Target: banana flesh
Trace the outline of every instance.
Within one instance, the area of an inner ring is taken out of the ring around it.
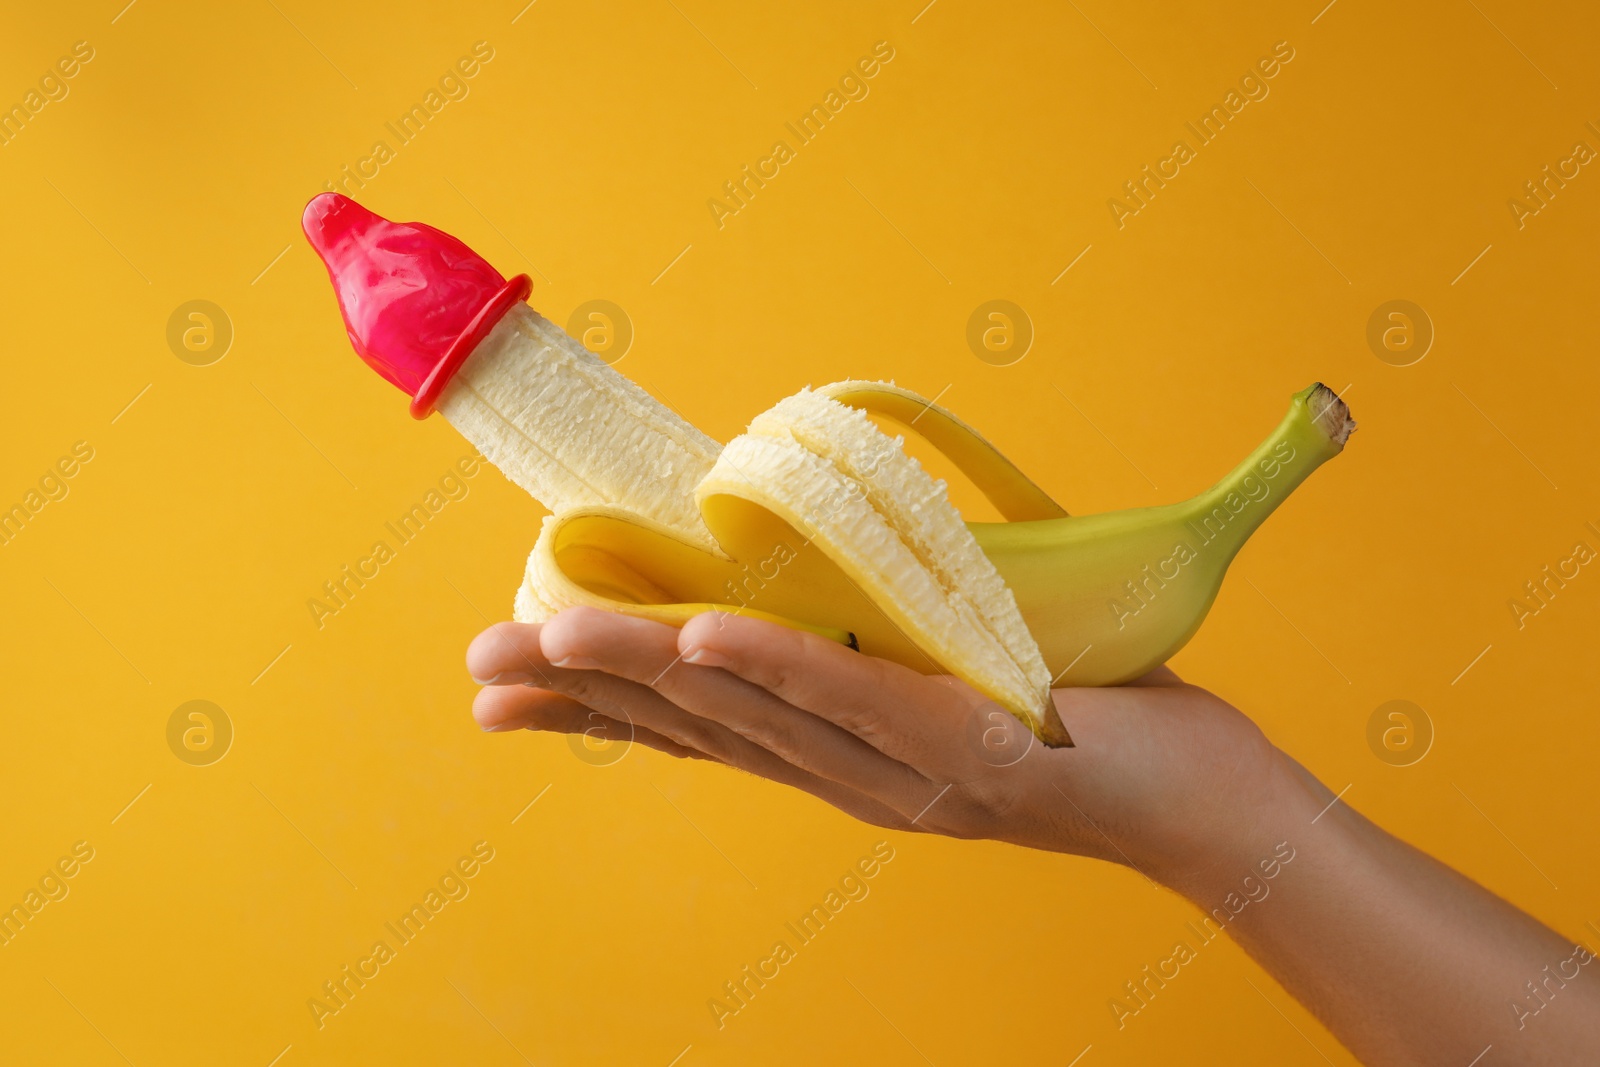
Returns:
[[[852,630],[863,652],[897,660],[926,671],[955,673],[996,701],[1020,714],[1039,716],[1048,705],[1049,675],[1014,599],[937,482],[859,412],[816,394],[802,391],[755,419],[747,433],[731,441],[695,494],[703,515],[722,548],[738,559],[784,558],[755,601],[765,608],[776,583],[797,594],[821,588],[833,590],[826,601],[797,603],[798,611],[770,610]],[[863,614],[855,604],[863,593],[873,607]]]
[[[579,342],[524,304],[516,303],[475,350],[439,399],[438,411],[509,478],[556,514],[586,504],[611,503],[712,544],[694,505],[693,490],[713,465],[722,447],[581,346]]]

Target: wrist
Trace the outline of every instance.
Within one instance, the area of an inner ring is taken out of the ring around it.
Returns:
[[[1334,800],[1334,793],[1278,748],[1273,747],[1253,783],[1239,790],[1235,800],[1209,813],[1201,835],[1184,834],[1189,847],[1170,850],[1164,861],[1153,864],[1152,877],[1204,910],[1248,900],[1264,891],[1260,885],[1276,877],[1284,865],[1291,863],[1309,833],[1314,831],[1323,813]]]

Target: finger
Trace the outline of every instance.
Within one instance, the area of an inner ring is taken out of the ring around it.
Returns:
[[[904,828],[908,821],[890,806],[845,786],[796,767],[717,722],[692,715],[649,687],[598,670],[555,666],[540,647],[541,631],[551,623],[536,626],[501,622],[478,636],[468,651],[469,668],[498,674],[497,683],[519,673],[543,679],[532,683],[572,699],[615,720],[642,727],[681,746],[707,754],[720,762],[807,792],[861,820],[885,827]],[[495,684],[488,691],[524,688],[516,685]],[[573,610],[608,617],[592,609]],[[576,662],[567,655],[560,656],[564,664]]]
[[[524,729],[569,734],[583,734],[602,740],[640,743],[651,748],[679,758],[715,759],[706,754],[679,744],[646,728],[613,719],[557,693],[521,686],[483,688],[474,700],[473,717],[486,732],[498,732]]]
[[[971,759],[961,740],[965,726],[984,699],[972,690],[949,679],[927,677],[899,664],[861,654],[815,634],[748,617],[709,612],[689,620],[677,639],[686,663],[720,667],[785,701],[849,732],[891,758],[912,767],[930,779],[949,782],[972,772]]]
[[[568,695],[618,722],[620,736],[626,737],[630,728],[660,736],[684,748],[704,752],[707,758],[809,794],[859,820],[888,829],[916,830],[907,817],[878,799],[788,763],[775,754],[719,724],[690,714],[649,688],[598,670],[551,670],[552,683]]]
[[[581,608],[562,612],[543,626],[540,635],[541,649],[553,663],[587,663],[598,669],[654,688],[658,693],[696,716],[717,723],[803,771],[873,797],[912,818],[940,789],[919,773],[838,726],[787,703],[769,691],[717,668],[685,664],[675,629],[644,619]]]
[[[477,635],[469,645],[466,658],[469,674],[479,685],[509,685],[548,681],[547,665],[537,652],[539,625],[502,622],[491,626]]]
[[[480,690],[473,700],[472,714],[479,727],[487,732],[531,727],[553,729],[569,722],[575,722],[591,711],[587,707],[554,692],[517,685],[486,687]]]

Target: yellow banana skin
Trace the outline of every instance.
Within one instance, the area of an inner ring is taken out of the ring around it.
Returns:
[[[1213,488],[1183,503],[1079,517],[1068,514],[979,435],[951,414],[908,391],[877,383],[844,383],[817,391],[842,403],[910,424],[977,484],[1010,522],[966,524],[1013,594],[1056,685],[1109,685],[1130,680],[1161,664],[1186,643],[1204,620],[1230,562],[1252,532],[1316,467],[1339,452],[1354,426],[1343,403],[1320,383],[1296,394],[1282,423],[1250,456]],[[607,505],[575,508],[553,517],[530,563],[540,587],[563,603],[586,603],[675,625],[711,608],[763,617],[822,634],[929,674],[948,670],[922,647],[892,601],[873,597],[854,580],[803,530],[816,528],[752,484],[701,497],[701,515],[721,551],[713,550],[647,518]],[[1065,738],[1051,714],[1002,701],[1052,744]]]
[[[1273,434],[1216,486],[1182,503],[1086,516],[1005,523],[968,523],[978,542],[1010,586],[1057,685],[1098,686],[1124,683],[1162,664],[1186,644],[1209,612],[1230,562],[1252,533],[1311,472],[1340,451],[1354,426],[1343,403],[1327,388],[1315,385],[1295,395],[1287,415]]]

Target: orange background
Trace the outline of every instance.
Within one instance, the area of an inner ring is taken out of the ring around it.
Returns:
[[[1229,9],[1159,5],[834,4],[780,12],[749,4],[320,5],[291,0],[226,5],[111,2],[10,13],[0,47],[0,103],[19,102],[78,40],[94,55],[0,152],[8,232],[0,273],[8,351],[0,507],[19,503],[79,440],[94,455],[0,552],[7,687],[0,904],[19,902],[78,840],[95,855],[0,953],[5,1060],[74,1063],[907,1063],[1352,1062],[1327,1033],[1224,939],[1118,1031],[1106,1002],[1181,937],[1194,909],[1121,868],[1003,846],[889,835],[896,858],[748,1007],[718,1030],[706,1005],[885,835],[766,782],[637,750],[597,767],[551,736],[484,737],[470,721],[464,645],[509,606],[541,512],[489,469],[320,631],[305,604],[469,450],[440,418],[423,423],[349,351],[325,274],[297,231],[301,205],[384,138],[394,154],[357,195],[378,212],[440,226],[536,284],[532,303],[558,322],[592,298],[624,307],[637,336],[619,368],[721,440],[799,386],[861,375],[941,395],[1076,513],[1165,502],[1205,488],[1275,425],[1290,393],[1317,379],[1346,392],[1361,430],[1249,544],[1177,671],[1233,700],[1351,804],[1574,937],[1600,937],[1590,781],[1597,738],[1592,679],[1600,579],[1588,566],[1519,631],[1507,601],[1595,533],[1593,258],[1600,180],[1587,165],[1520,227],[1507,202],[1581,140],[1600,149],[1594,13],[1578,5],[1245,3]],[[306,1003],[481,840],[494,850],[469,887],[319,1030]],[[720,230],[707,203],[881,40],[895,58]],[[1121,230],[1107,203],[1283,40],[1295,58]],[[1037,336],[1019,363],[994,367],[967,347],[967,317],[992,298],[1022,306]],[[1367,746],[1368,717],[1393,698],[1416,702],[1437,733],[1420,763],[1391,767]],[[1437,334],[1421,362],[1393,367],[1367,346],[1368,317],[1392,298],[1420,305]],[[167,746],[173,709],[194,698],[216,703],[235,731],[225,759],[193,767]],[[195,298],[221,306],[235,335],[221,360],[195,367],[168,348],[168,317]],[[409,145],[385,130],[480,40],[494,55]]]

